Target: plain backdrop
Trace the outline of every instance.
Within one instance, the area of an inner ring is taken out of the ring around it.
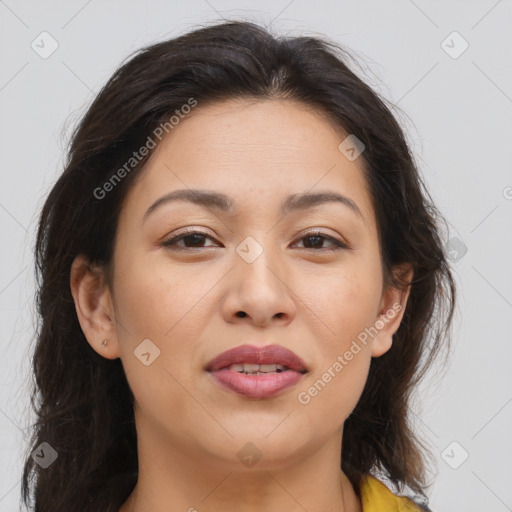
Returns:
[[[444,377],[438,373],[427,379],[420,389],[416,425],[432,448],[438,469],[430,494],[433,511],[498,512],[512,511],[511,461],[512,401],[512,338],[509,325],[512,317],[512,160],[512,1],[471,1],[330,1],[280,0],[253,2],[220,0],[166,1],[102,1],[98,0],[44,1],[0,0],[0,174],[1,263],[0,268],[0,512],[19,510],[20,480],[29,424],[27,384],[30,374],[30,352],[35,322],[33,246],[37,216],[45,195],[61,171],[69,133],[97,92],[123,59],[141,46],[178,35],[209,22],[231,19],[249,20],[272,26],[278,33],[292,35],[323,35],[349,48],[363,65],[360,76],[402,111],[398,114],[432,195],[450,225],[447,240],[460,293],[454,332],[454,346]]]

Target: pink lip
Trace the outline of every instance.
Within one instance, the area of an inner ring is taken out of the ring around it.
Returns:
[[[242,345],[222,353],[213,359],[205,368],[221,386],[241,395],[253,398],[264,398],[274,396],[296,384],[307,371],[305,364],[301,358],[289,350],[277,345],[269,345],[262,347],[258,347],[250,345]],[[265,375],[250,375],[227,369],[232,364],[245,364],[277,364],[288,367],[288,370],[278,373],[272,373]]]

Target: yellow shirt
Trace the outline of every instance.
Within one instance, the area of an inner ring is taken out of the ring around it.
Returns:
[[[381,481],[374,477],[369,475],[362,478],[360,489],[363,512],[421,512],[422,509],[408,498],[394,495]]]

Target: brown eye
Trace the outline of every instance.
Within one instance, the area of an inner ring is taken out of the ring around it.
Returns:
[[[212,247],[212,245],[205,245],[205,239],[214,240],[211,236],[203,232],[199,231],[187,231],[163,242],[162,245],[166,247],[175,248],[179,248],[176,250],[196,249],[194,248]],[[183,241],[183,244],[179,244],[177,243]]]
[[[216,245],[205,245],[206,239],[214,240],[209,234],[196,230],[192,230],[180,234],[162,242],[163,246],[176,250],[198,249],[202,248],[213,247]],[[347,245],[333,237],[320,232],[312,232],[300,238],[299,241],[304,241],[302,248],[307,249],[325,251],[333,251],[349,247]],[[331,247],[322,247],[327,242],[331,243]]]
[[[344,248],[347,248],[347,245],[331,236],[325,234],[321,232],[313,232],[306,235],[300,238],[299,240],[308,241],[307,243],[304,243],[304,249],[313,249],[328,250],[332,251]],[[327,247],[328,248],[321,247],[326,240],[335,246]]]

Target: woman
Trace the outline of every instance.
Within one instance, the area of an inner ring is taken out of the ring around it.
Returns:
[[[426,501],[425,453],[410,426],[410,394],[435,355],[447,345],[456,292],[439,231],[439,214],[426,191],[399,126],[384,102],[347,67],[343,49],[315,38],[275,38],[257,24],[228,21],[144,48],[117,70],[95,99],[73,136],[65,170],[51,191],[41,213],[36,250],[39,283],[38,306],[41,321],[33,362],[36,381],[33,399],[38,419],[23,474],[23,500],[38,512],[103,511],[318,511],[427,510],[413,494]]]

